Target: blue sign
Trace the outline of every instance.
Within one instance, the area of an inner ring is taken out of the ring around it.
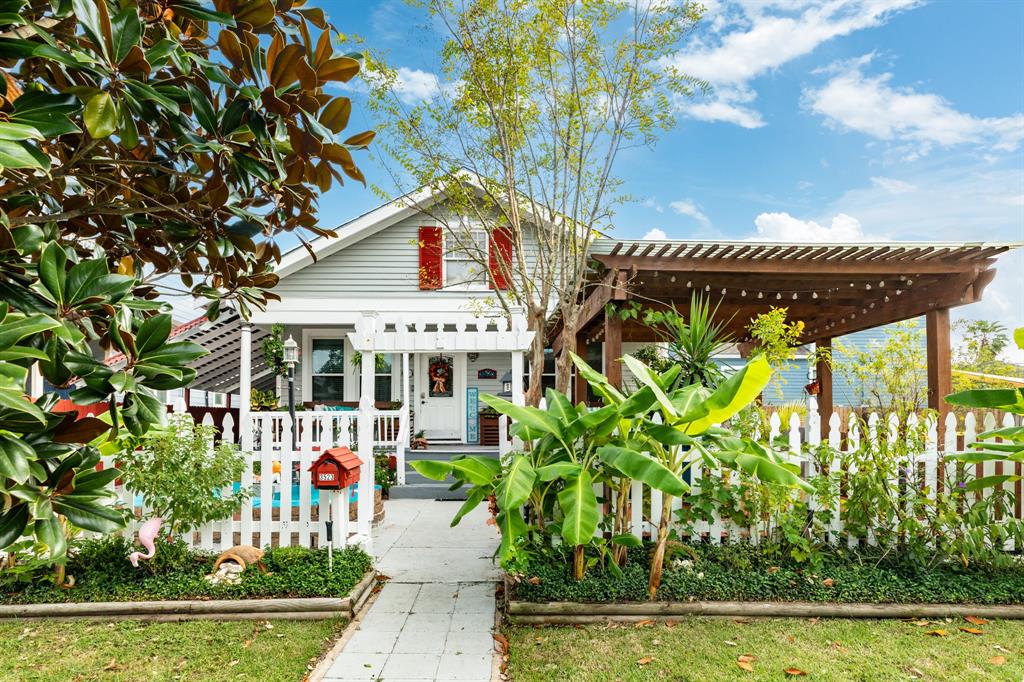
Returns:
[[[479,389],[476,387],[467,387],[467,398],[466,402],[467,406],[466,420],[467,426],[467,443],[479,443],[479,422],[478,418],[479,406]]]

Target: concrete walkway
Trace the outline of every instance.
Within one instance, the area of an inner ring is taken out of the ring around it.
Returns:
[[[386,501],[386,520],[374,533],[374,549],[377,571],[391,577],[330,666],[325,679],[330,681],[383,680],[390,682],[462,681],[485,682],[491,679],[493,650],[494,588],[502,573],[490,559],[499,542],[496,528],[485,523],[489,516],[484,504],[468,515],[454,529],[449,526],[461,503],[406,499]]]

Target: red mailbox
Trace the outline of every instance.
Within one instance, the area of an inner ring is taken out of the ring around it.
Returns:
[[[325,490],[340,490],[354,484],[359,481],[362,462],[348,447],[343,446],[326,450],[312,465],[309,470],[312,474],[312,483],[315,488]]]

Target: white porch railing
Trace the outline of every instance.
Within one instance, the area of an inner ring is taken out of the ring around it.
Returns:
[[[369,547],[369,532],[372,522],[373,504],[360,508],[354,520],[350,521],[350,506],[361,493],[374,496],[375,462],[358,449],[358,439],[360,412],[356,411],[300,411],[296,413],[297,447],[292,449],[291,417],[287,412],[256,412],[249,415],[251,430],[251,454],[247,457],[241,478],[233,488],[249,490],[252,494],[232,518],[208,523],[182,539],[197,547],[219,552],[238,544],[250,544],[263,547],[291,545],[324,547],[327,543],[326,520],[333,519],[333,540],[336,548],[355,543]],[[325,449],[348,445],[364,459],[358,490],[318,491],[313,487],[309,468]],[[405,445],[408,441],[408,427],[404,410],[375,411],[372,415],[373,449],[397,456],[400,472],[404,466]],[[114,484],[114,489],[122,503],[133,511],[137,520],[125,532],[134,533],[150,513],[136,493],[123,485],[119,479]],[[206,414],[202,423],[219,426],[222,442],[233,442],[236,428],[232,414],[226,414],[218,425],[211,414]],[[106,457],[101,464],[105,469],[116,465],[115,458]]]

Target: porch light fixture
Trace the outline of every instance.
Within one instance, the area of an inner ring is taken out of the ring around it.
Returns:
[[[292,450],[297,449],[297,428],[295,412],[294,385],[294,367],[298,359],[298,344],[291,335],[287,339],[283,344],[283,351],[282,355],[284,364],[287,366],[288,386],[288,407],[291,420],[292,444]]]
[[[502,377],[502,396],[511,396],[512,392],[512,375],[511,371],[507,371]]]

